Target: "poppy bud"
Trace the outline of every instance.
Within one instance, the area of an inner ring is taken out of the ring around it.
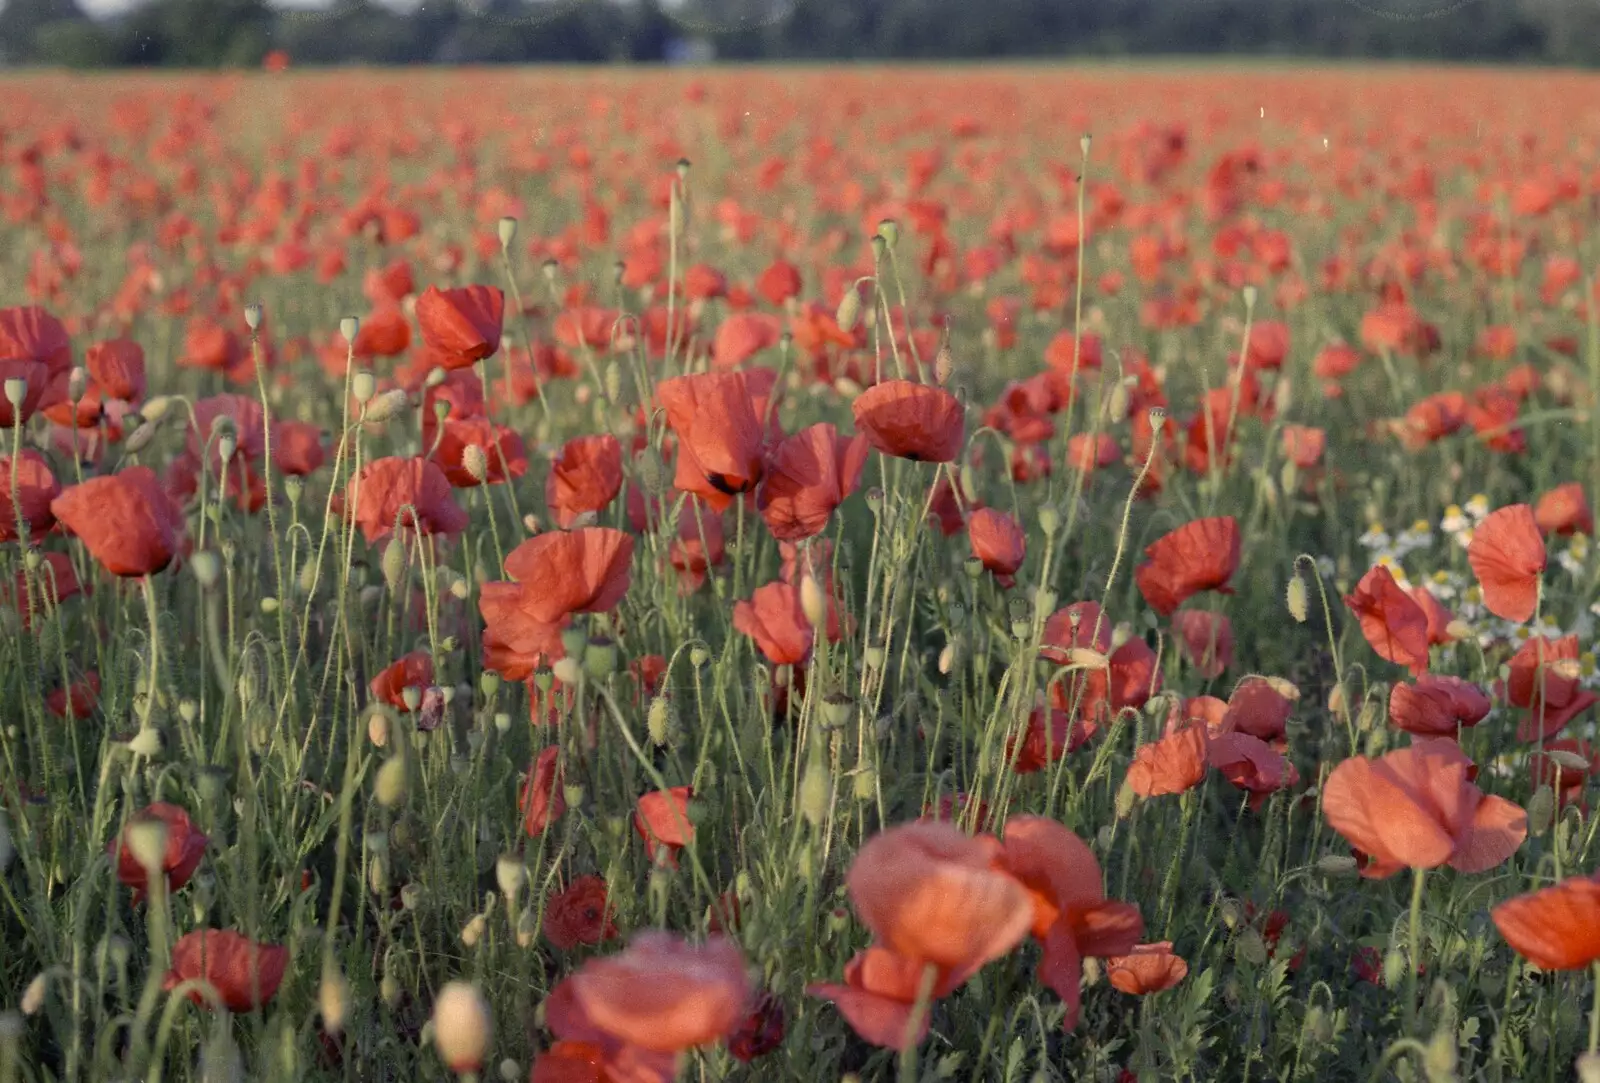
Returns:
[[[938,669],[941,675],[948,675],[955,667],[958,660],[957,639],[952,638],[942,649],[938,658]]]
[[[1578,1057],[1576,1064],[1576,1070],[1579,1083],[1600,1083],[1600,1053],[1586,1052]]]
[[[350,991],[348,983],[335,962],[330,958],[325,960],[318,992],[318,1003],[323,1029],[327,1034],[336,1035],[342,1031],[348,1012]]]
[[[434,1041],[445,1064],[455,1073],[476,1072],[481,1068],[490,1043],[492,1032],[492,1017],[489,1005],[477,987],[467,982],[454,981],[445,985],[436,1000],[432,1019]]]
[[[385,422],[399,416],[407,407],[407,393],[401,389],[392,389],[375,397],[367,406],[364,419],[369,422]]]
[[[497,1071],[503,1083],[516,1083],[525,1076],[520,1065],[515,1059],[505,1058],[498,1064]]]
[[[1555,811],[1555,796],[1552,788],[1547,784],[1539,786],[1530,799],[1526,808],[1529,832],[1536,837],[1541,836],[1549,829]]]
[[[672,735],[672,723],[670,707],[665,698],[657,695],[651,701],[647,714],[647,731],[652,742],[659,747],[667,746]]]
[[[477,444],[466,444],[462,452],[462,464],[468,475],[476,482],[481,484],[486,481],[488,474],[488,460],[483,448]]]
[[[885,218],[878,223],[876,235],[882,238],[886,245],[892,248],[896,245],[899,237],[899,227],[897,221],[891,218]]]
[[[168,836],[167,823],[153,816],[129,822],[124,834],[126,849],[146,872],[148,881],[154,881],[162,871],[167,848]]]
[[[1268,959],[1268,954],[1263,937],[1256,929],[1246,925],[1237,935],[1235,943],[1235,955],[1240,962],[1259,967],[1265,965]]]
[[[127,748],[136,755],[148,758],[153,758],[161,753],[164,743],[159,731],[152,727],[141,728],[127,744]]]
[[[87,375],[82,366],[73,366],[69,373],[68,392],[68,400],[74,404],[82,400],[87,388]]]
[[[857,769],[853,779],[853,794],[856,800],[863,802],[870,800],[876,795],[877,777],[875,770],[870,766],[865,765]]]
[[[399,755],[388,758],[379,769],[374,782],[374,794],[380,804],[387,808],[394,808],[404,800],[406,792],[406,771],[403,759]]]
[[[1407,963],[1404,955],[1399,949],[1391,949],[1384,954],[1382,962],[1382,974],[1384,986],[1391,988],[1396,987],[1404,976]]]
[[[1132,812],[1137,796],[1136,792],[1131,784],[1125,780],[1118,790],[1115,800],[1115,815],[1118,820],[1126,819]]]
[[[659,454],[652,448],[646,448],[636,457],[635,466],[640,484],[647,494],[654,497],[659,497],[663,495],[669,482],[665,467]]]
[[[349,345],[353,346],[360,329],[360,321],[358,317],[346,316],[341,319],[339,325],[340,333]]]
[[[19,1005],[24,1016],[31,1016],[35,1014],[43,1007],[48,985],[46,974],[42,972],[35,976],[25,989]]]
[[[1245,285],[1242,290],[1242,296],[1248,313],[1253,311],[1258,297],[1258,292],[1255,286],[1251,285]]]
[[[813,628],[823,628],[827,620],[827,602],[823,592],[816,579],[808,572],[802,576],[799,591],[800,604],[804,615]]]
[[[1087,157],[1091,144],[1091,134],[1085,133],[1080,138],[1080,148],[1082,156]]]
[[[817,756],[809,763],[801,780],[798,803],[801,814],[814,827],[820,826],[826,820],[830,802],[831,780],[826,767]]]
[[[210,590],[218,580],[220,573],[220,559],[213,551],[203,550],[191,556],[191,570],[203,590]]]
[[[504,854],[497,859],[495,869],[497,885],[505,898],[508,912],[514,907],[516,899],[528,880],[528,871],[520,855]]]
[[[351,390],[352,396],[359,404],[364,404],[371,400],[376,391],[376,383],[373,374],[365,370],[360,370],[353,375],[351,381]]]
[[[836,310],[835,320],[841,331],[848,333],[853,332],[859,318],[861,309],[861,299],[858,286],[852,283],[845,291]]]
[[[1125,384],[1118,382],[1112,389],[1106,400],[1105,408],[1107,416],[1113,423],[1121,420],[1126,417],[1129,405],[1129,392]]]
[[[1327,876],[1344,876],[1353,874],[1358,871],[1358,864],[1355,858],[1349,855],[1337,854],[1328,854],[1319,859],[1316,864],[1318,870]]]
[[[1286,592],[1286,603],[1292,617],[1299,623],[1304,623],[1308,618],[1308,588],[1297,567],[1288,584]]]
[[[564,684],[576,684],[582,676],[582,667],[572,657],[567,657],[556,662],[552,667],[552,674]]]
[[[162,395],[147,400],[139,409],[139,416],[147,422],[154,424],[161,422],[170,410],[175,398],[169,395]]]
[[[1456,1068],[1458,1064],[1458,1050],[1453,1027],[1442,1027],[1437,1030],[1428,1043],[1424,1066],[1428,1083],[1452,1083],[1456,1077]]]
[[[514,240],[517,232],[518,221],[515,217],[503,216],[498,223],[497,230],[500,243],[503,249],[508,248]]]
[[[484,914],[479,913],[473,916],[463,928],[460,934],[460,939],[463,945],[469,948],[475,947],[481,940],[487,927],[487,920]]]

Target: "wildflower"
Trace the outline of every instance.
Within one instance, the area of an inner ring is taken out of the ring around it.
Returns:
[[[1476,725],[1487,716],[1491,705],[1488,697],[1476,686],[1453,676],[1438,676],[1422,675],[1414,684],[1396,683],[1391,690],[1389,702],[1389,720],[1397,728],[1420,736],[1455,738],[1459,727]]]
[[[952,393],[940,387],[921,385],[908,380],[890,380],[876,385],[860,395],[851,406],[857,426],[872,446],[885,454],[914,461],[952,462],[959,453],[964,441],[965,429],[964,408]]]
[[[1323,786],[1323,810],[1331,826],[1369,859],[1361,874],[1370,878],[1384,878],[1405,867],[1433,868],[1447,863],[1461,872],[1482,872],[1501,864],[1520,846],[1527,833],[1526,815],[1520,807],[1500,797],[1483,795],[1469,779],[1472,763],[1452,741],[1424,740],[1373,760],[1357,756],[1339,763]]]
[[[616,937],[618,932],[613,920],[614,911],[609,902],[606,881],[601,876],[588,875],[575,878],[564,890],[551,897],[543,919],[542,930],[546,939],[554,946],[562,950],[570,950],[580,944],[594,945]]]
[[[694,796],[692,786],[678,786],[666,791],[654,791],[644,794],[638,799],[633,819],[635,830],[644,842],[647,855],[654,862],[658,856],[672,866],[676,866],[676,851],[689,844],[695,837],[694,825],[689,818],[689,801]]]
[[[1364,636],[1377,654],[1385,659],[1408,667],[1415,677],[1425,671],[1429,660],[1428,629],[1427,616],[1416,602],[1395,580],[1388,568],[1380,564],[1370,569],[1363,577],[1354,591],[1344,599],[1345,605],[1357,616]]]
[[[1553,886],[1511,898],[1491,909],[1491,918],[1501,934],[1517,953],[1542,970],[1570,970],[1586,968],[1600,957],[1600,879],[1575,875]]]
[[[603,434],[577,437],[565,444],[552,463],[546,486],[546,503],[563,529],[569,529],[578,517],[587,513],[601,511],[608,507],[620,492],[623,480],[622,446],[615,436]]]
[[[677,463],[673,483],[679,490],[699,496],[716,511],[727,509],[734,496],[754,490],[763,475],[763,420],[767,413],[767,405],[775,391],[776,374],[763,368],[733,372],[714,372],[677,377],[663,381],[656,388],[657,397],[668,414],[668,424],[678,439]]]
[[[469,520],[466,512],[453,502],[449,480],[437,463],[420,458],[387,457],[378,459],[364,466],[360,474],[348,482],[344,494],[345,515],[353,517],[369,544],[377,544],[395,533],[396,526],[421,535],[454,535],[463,532]]]
[[[973,512],[968,522],[969,539],[972,552],[995,577],[1001,587],[1010,587],[1014,582],[1015,572],[1021,567],[1025,553],[1025,538],[1021,529],[1010,516],[991,508],[983,508]]]
[[[184,981],[199,980],[209,984],[229,1012],[242,1013],[264,1005],[274,997],[281,983],[288,961],[289,950],[283,946],[255,942],[240,933],[230,930],[201,929],[186,934],[177,941],[172,950],[172,964],[163,981],[163,990],[170,991]],[[196,991],[190,994],[197,1004],[209,1007],[211,1003]]]
[[[466,368],[493,355],[498,350],[503,329],[504,293],[497,287],[473,285],[462,288],[443,290],[431,286],[417,299],[415,312],[431,364],[448,370]]]
[[[781,541],[795,541],[817,535],[825,529],[833,511],[856,490],[869,448],[864,437],[841,437],[832,424],[822,423],[810,426],[780,442],[768,458],[763,484],[758,492],[757,506],[772,535]]]
[[[559,764],[559,746],[553,745],[544,749],[536,756],[519,796],[519,808],[523,816],[523,827],[528,837],[537,837],[543,834],[551,824],[566,812],[566,803]]]
[[[1228,591],[1228,583],[1237,567],[1240,557],[1240,539],[1237,521],[1231,516],[1192,521],[1168,533],[1145,549],[1146,560],[1135,570],[1135,581],[1146,600],[1161,616],[1169,616],[1191,595],[1208,590]]]
[[[184,886],[198,868],[208,844],[208,837],[193,826],[185,810],[180,807],[164,802],[156,802],[135,813],[128,826],[149,821],[159,822],[165,829],[165,847],[159,867],[166,878],[168,891],[176,891]],[[115,861],[118,881],[134,890],[135,902],[144,897],[149,891],[148,870],[128,847],[128,828],[124,830],[107,848]]]
[[[1533,616],[1537,602],[1540,577],[1546,566],[1545,548],[1530,507],[1524,503],[1501,508],[1484,518],[1476,530],[1467,556],[1482,590],[1484,603],[1491,613],[1506,620],[1522,622]]]
[[[124,577],[148,576],[164,570],[179,554],[187,539],[184,515],[148,467],[134,465],[116,474],[93,478],[67,488],[51,501],[50,512],[67,530],[77,535],[92,555],[109,573]]]
[[[1115,989],[1133,995],[1145,995],[1171,988],[1180,982],[1189,973],[1186,961],[1172,952],[1172,942],[1136,945],[1129,954],[1109,957],[1106,961],[1108,979]]]
[[[1579,679],[1581,671],[1577,663],[1579,653],[1577,636],[1567,636],[1556,639],[1536,635],[1526,640],[1510,661],[1506,687],[1507,700],[1513,705],[1528,711],[1516,732],[1520,740],[1533,741],[1549,737],[1562,729],[1573,719],[1600,700],[1600,695],[1582,688]]]

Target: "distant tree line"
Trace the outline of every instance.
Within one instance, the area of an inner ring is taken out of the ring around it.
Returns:
[[[120,18],[91,21],[75,0],[0,0],[0,63],[97,67],[132,65],[201,67],[255,65],[276,50],[298,63],[472,63],[653,61],[708,53],[734,60],[1234,54],[1482,60],[1584,64],[1600,63],[1600,3],[1595,0],[425,0],[405,14],[370,0],[335,0],[325,11],[283,11],[262,0],[148,0]]]

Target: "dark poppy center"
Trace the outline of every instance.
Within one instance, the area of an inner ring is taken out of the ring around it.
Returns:
[[[730,496],[739,494],[747,490],[750,486],[748,479],[731,477],[727,475],[714,473],[707,475],[709,483],[718,491]]]

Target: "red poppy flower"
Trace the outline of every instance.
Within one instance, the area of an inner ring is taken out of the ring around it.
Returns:
[[[657,386],[657,395],[668,415],[668,424],[680,439],[673,485],[680,490],[700,496],[716,511],[727,509],[735,495],[753,490],[762,477],[763,418],[773,382],[764,369],[739,372],[698,374],[667,379]]]
[[[189,881],[203,858],[209,840],[207,836],[194,827],[185,810],[178,806],[163,802],[155,802],[130,817],[129,825],[143,821],[158,821],[166,827],[166,844],[161,865],[169,891],[179,890]],[[149,883],[146,869],[127,848],[127,827],[117,839],[113,839],[107,851],[115,859],[118,881],[133,889],[136,903],[148,893]]]
[[[1106,961],[1107,975],[1111,985],[1120,991],[1133,995],[1145,995],[1172,988],[1188,974],[1188,966],[1184,959],[1172,952],[1172,942],[1168,942],[1136,945],[1129,955],[1109,957]]]
[[[286,421],[273,423],[271,446],[273,465],[285,475],[305,476],[315,472],[325,462],[324,432],[319,426],[303,422]]]
[[[1387,566],[1379,564],[1372,567],[1362,578],[1353,592],[1344,598],[1344,603],[1358,618],[1363,634],[1375,652],[1384,659],[1408,667],[1414,677],[1426,671],[1429,660],[1428,624],[1426,615],[1411,595],[1398,585]]]
[[[982,508],[973,512],[968,521],[968,531],[972,554],[981,561],[984,567],[995,575],[1000,587],[1013,586],[1015,572],[1020,568],[1025,556],[1025,537],[1020,527],[1010,516],[991,508]]]
[[[772,535],[781,541],[793,541],[818,535],[825,529],[832,513],[857,488],[868,450],[864,437],[841,437],[832,423],[821,423],[807,427],[780,442],[772,451],[766,463],[765,478],[758,493],[757,506]]]
[[[1520,807],[1502,798],[1483,795],[1469,779],[1470,761],[1454,742],[1424,739],[1374,760],[1356,756],[1340,763],[1329,775],[1322,790],[1323,811],[1332,827],[1371,861],[1361,872],[1368,878],[1384,878],[1403,868],[1433,868],[1446,863],[1461,872],[1482,872],[1501,864],[1520,846],[1527,833],[1526,815]]]
[[[41,612],[48,613],[65,600],[80,593],[82,589],[71,560],[67,554],[58,552],[41,553],[44,562],[32,573],[34,584],[30,593],[28,580],[29,574],[26,569],[19,569],[15,579],[15,592],[13,596],[25,627],[31,627],[36,607]]]
[[[458,419],[450,418],[437,428],[438,440],[429,459],[438,463],[451,485],[457,488],[471,488],[483,484],[501,484],[521,477],[527,472],[528,462],[522,438],[513,429],[493,423],[485,417]],[[482,455],[482,477],[474,473],[475,466],[469,466],[469,456]],[[477,452],[469,452],[469,448],[477,448]]]
[[[1208,734],[1205,726],[1192,724],[1136,749],[1125,780],[1135,794],[1146,799],[1162,795],[1182,793],[1198,785],[1204,778],[1209,765],[1207,756]]]
[[[551,945],[568,952],[580,944],[593,945],[615,938],[619,933],[613,921],[614,909],[609,903],[606,880],[598,875],[585,875],[574,879],[566,888],[551,898],[542,921],[542,932]]]
[[[138,342],[123,338],[94,343],[86,350],[85,363],[90,380],[104,398],[136,403],[143,400],[146,390],[145,354]]]
[[[1105,898],[1100,867],[1087,844],[1063,825],[1039,816],[1017,815],[1006,822],[1003,866],[1027,888],[1033,903],[1032,934],[1044,949],[1038,968],[1038,978],[1061,998],[1067,1008],[1063,1026],[1069,1030],[1076,1026],[1080,1009],[1082,960],[1087,957],[1111,957],[1130,953],[1145,929],[1136,905]]]
[[[647,856],[654,862],[659,855],[672,867],[676,867],[676,851],[689,844],[695,837],[694,827],[689,818],[689,802],[694,796],[692,786],[676,786],[667,791],[654,791],[644,794],[638,799],[633,819],[635,830],[644,842]]]
[[[559,765],[559,747],[552,745],[542,750],[536,758],[519,797],[519,808],[522,813],[524,830],[531,837],[538,837],[546,831],[551,823],[560,818],[567,809]]]
[[[1446,645],[1455,639],[1448,628],[1455,617],[1425,585],[1411,587],[1408,593],[1422,610],[1426,620],[1428,642],[1430,646]]]
[[[1181,609],[1172,614],[1171,620],[1185,657],[1198,676],[1207,680],[1217,677],[1231,665],[1234,645],[1234,637],[1230,620],[1224,615],[1201,610]]]
[[[725,558],[724,530],[721,515],[711,511],[696,499],[687,500],[679,517],[677,535],[668,550],[668,560],[678,573],[680,592],[687,594],[699,589],[711,569],[722,564]]]
[[[1572,970],[1586,968],[1600,957],[1600,879],[1577,875],[1551,887],[1514,897],[1491,909],[1491,917],[1501,934],[1517,953],[1542,970]]]
[[[799,271],[790,263],[778,258],[758,276],[755,285],[756,290],[774,307],[781,307],[789,298],[797,296],[801,291],[802,283]]]
[[[1297,425],[1285,425],[1282,435],[1282,444],[1285,458],[1301,469],[1309,469],[1316,466],[1321,460],[1326,446],[1326,432],[1319,428]]]
[[[570,528],[580,515],[605,510],[620,492],[623,480],[622,446],[615,436],[603,434],[573,438],[566,443],[553,461],[546,485],[546,502],[562,529]]]
[[[1007,739],[1006,760],[1017,774],[1034,774],[1085,744],[1095,731],[1094,724],[1082,718],[1076,718],[1068,710],[1039,706],[1030,712],[1020,745],[1012,738]]]
[[[369,695],[400,710],[407,711],[403,694],[405,689],[412,688],[420,691],[433,684],[433,665],[430,653],[424,649],[409,653],[387,667],[372,679],[369,685]]]
[[[404,353],[411,344],[412,332],[410,324],[402,310],[396,304],[382,303],[362,319],[351,349],[356,358],[393,357]]]
[[[1511,659],[1506,687],[1507,699],[1511,704],[1528,711],[1518,728],[1518,738],[1525,741],[1547,738],[1558,732],[1579,714],[1600,701],[1600,696],[1580,686],[1578,669],[1579,647],[1576,635],[1557,638],[1533,637],[1529,638]]]
[[[1389,701],[1389,720],[1397,728],[1420,736],[1455,738],[1459,727],[1475,725],[1486,717],[1491,707],[1489,697],[1475,685],[1453,676],[1422,675],[1414,684],[1398,683],[1392,688]]]
[[[1574,482],[1560,485],[1541,496],[1534,510],[1535,523],[1543,534],[1570,535],[1576,533],[1592,536],[1594,528],[1593,517],[1582,486],[1578,483]]]
[[[763,313],[734,313],[724,319],[713,336],[711,347],[712,364],[718,370],[735,369],[762,351],[776,345],[781,335],[781,324],[776,317]]]
[[[733,621],[735,629],[753,639],[764,656],[775,665],[800,665],[809,659],[814,643],[815,631],[805,616],[798,587],[779,581],[757,588],[750,599],[737,602],[734,608]]]
[[[1297,778],[1293,765],[1262,739],[1243,732],[1225,732],[1210,738],[1207,750],[1208,761],[1233,785],[1252,794],[1252,807],[1259,805],[1269,794],[1293,785]]]
[[[376,460],[365,466],[359,475],[348,482],[344,494],[346,516],[352,514],[369,544],[375,544],[388,538],[398,526],[425,536],[436,534],[449,536],[461,533],[468,524],[468,514],[454,503],[450,482],[438,464],[423,458],[386,457]]]
[[[145,466],[133,466],[113,475],[90,479],[66,489],[50,503],[51,513],[68,531],[78,536],[92,555],[107,571],[117,576],[136,577],[154,574],[166,568],[182,549],[187,534],[182,511],[163,488],[153,471]]]
[[[1521,622],[1532,617],[1536,609],[1540,578],[1546,566],[1546,551],[1532,510],[1527,504],[1515,504],[1493,511],[1475,530],[1468,551],[1468,559],[1481,587],[1484,605],[1495,615],[1507,620]]]
[[[0,536],[0,542],[18,541],[19,532],[15,517],[18,503],[31,538],[37,539],[54,526],[55,518],[52,512],[52,503],[61,493],[61,487],[44,456],[30,449],[23,449],[16,465],[16,493],[12,493],[13,463],[10,454],[0,455]]]
[[[728,1038],[729,1053],[737,1060],[746,1064],[781,1047],[785,1034],[785,1015],[782,1002],[771,992],[764,992],[758,998],[746,1017]]]
[[[163,990],[170,991],[185,981],[198,980],[208,983],[229,1011],[242,1014],[264,1005],[274,997],[281,983],[288,962],[289,950],[281,945],[259,944],[232,930],[201,929],[185,934],[173,947],[171,968],[164,977]],[[209,1007],[211,1002],[196,991],[190,995],[198,1004]]]
[[[915,461],[953,462],[964,444],[965,410],[954,395],[940,387],[917,384],[908,380],[890,380],[873,386],[857,397],[852,406],[857,427],[873,447],[886,454]]]
[[[506,574],[515,580],[516,603],[520,611],[538,622],[551,623],[573,613],[611,611],[621,600],[631,586],[632,537],[621,531],[605,527],[590,527],[568,532],[549,532],[524,541],[507,554],[504,564]]]
[[[474,285],[445,291],[431,286],[417,299],[415,311],[430,363],[448,370],[466,368],[493,355],[499,348],[504,322],[504,292],[497,287]]]
[[[1293,709],[1293,703],[1264,677],[1250,676],[1241,680],[1232,693],[1220,720],[1221,728],[1230,731],[1236,730],[1270,743],[1280,741],[1285,737],[1287,720]]]
[[[82,678],[65,687],[53,690],[46,697],[47,708],[58,718],[84,719],[90,716],[98,704],[101,686],[97,672],[91,670]]]
[[[1135,580],[1144,598],[1161,616],[1170,616],[1186,599],[1199,592],[1214,589],[1227,593],[1227,585],[1238,565],[1240,557],[1240,535],[1235,517],[1227,516],[1192,521],[1168,533],[1145,549],[1146,561],[1135,570]]]

